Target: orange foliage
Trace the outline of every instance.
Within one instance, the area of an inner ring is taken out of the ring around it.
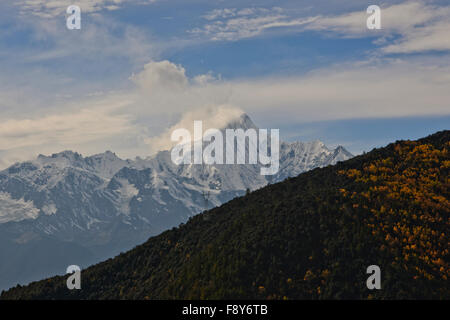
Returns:
[[[372,230],[372,236],[381,236],[384,240],[383,248],[399,254],[400,259],[405,259],[404,268],[407,269],[407,261],[414,259],[420,262],[420,267],[416,268],[417,275],[413,278],[438,279],[446,280],[450,275],[450,271],[448,258],[450,243],[448,236],[450,228],[449,218],[450,208],[449,194],[450,188],[449,170],[450,166],[450,142],[440,150],[429,144],[422,144],[418,142],[409,141],[395,144],[394,148],[396,155],[391,158],[373,161],[364,165],[362,170],[351,169],[338,171],[354,181],[369,185],[368,192],[351,193],[345,189],[340,190],[341,195],[352,200],[354,210],[361,207],[361,203],[368,204],[372,215],[367,224]]]

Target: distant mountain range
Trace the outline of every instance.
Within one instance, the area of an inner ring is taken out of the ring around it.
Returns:
[[[175,165],[171,160],[170,151],[162,151],[147,159],[123,160],[111,152],[85,157],[75,152],[66,151],[49,156],[39,155],[35,160],[16,164],[0,172],[0,290],[19,283],[24,283],[63,272],[69,264],[76,264],[84,267],[115,255],[145,241],[150,237],[185,222],[192,216],[210,208],[218,206],[245,193],[247,189],[254,190],[318,167],[323,167],[352,158],[351,154],[342,147],[328,149],[321,141],[307,142],[280,143],[280,171],[272,177],[260,175],[260,165]],[[222,128],[256,128],[250,118],[245,114]]]
[[[15,288],[1,295],[1,299],[445,299],[450,299],[448,236],[450,228],[449,172],[450,166],[450,131],[444,131],[417,141],[400,141],[332,166],[315,169],[279,183],[270,185],[195,216],[182,226],[166,231],[128,252],[82,271],[82,290],[67,290],[65,276],[60,276]],[[380,288],[371,290],[367,285],[368,267],[374,265],[381,269]]]

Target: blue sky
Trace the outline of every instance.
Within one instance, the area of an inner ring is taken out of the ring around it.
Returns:
[[[126,0],[32,0],[0,2],[0,118],[3,124],[0,128],[0,167],[44,153],[73,149],[86,154],[99,153],[110,148],[123,157],[146,156],[163,146],[154,141],[163,141],[168,128],[193,116],[214,117],[214,110],[241,110],[248,113],[260,127],[280,128],[281,136],[287,140],[321,140],[330,146],[343,145],[356,154],[398,139],[415,138],[450,127],[450,5],[445,1],[321,1],[286,1]],[[82,12],[82,30],[67,30],[65,10],[70,3],[80,5]],[[382,30],[366,30],[366,9],[371,3],[381,6]]]

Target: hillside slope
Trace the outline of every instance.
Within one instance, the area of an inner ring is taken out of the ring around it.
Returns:
[[[335,165],[311,171],[256,191],[192,218],[185,224],[150,239],[144,244],[128,252],[82,271],[82,290],[70,291],[66,288],[65,277],[56,277],[9,290],[1,295],[1,299],[205,299],[242,298],[283,299],[351,299],[450,298],[449,277],[449,243],[450,131],[443,131],[417,141],[402,141]],[[371,290],[366,288],[367,267],[374,264],[381,267],[382,290]]]

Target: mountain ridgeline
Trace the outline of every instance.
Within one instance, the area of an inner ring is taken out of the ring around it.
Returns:
[[[25,287],[19,286],[2,293],[1,299],[412,299],[431,298],[450,299],[449,239],[450,131],[443,131],[417,141],[399,141],[338,164],[312,170],[276,184],[272,184],[193,217],[185,224],[154,237],[132,250],[82,271],[82,290],[67,290],[65,275],[33,283]],[[367,269],[372,264],[381,268],[381,290],[369,290],[366,285]]]

